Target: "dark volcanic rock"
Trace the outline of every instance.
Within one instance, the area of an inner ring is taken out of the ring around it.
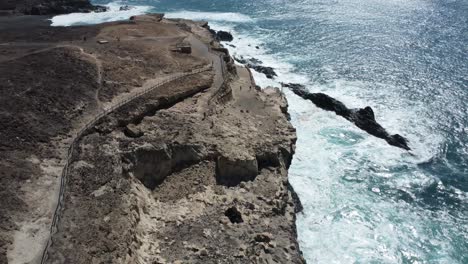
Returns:
[[[372,108],[368,106],[360,109],[349,109],[341,102],[323,93],[310,93],[306,91],[304,86],[299,84],[282,84],[283,86],[291,89],[294,93],[303,98],[312,101],[317,106],[328,111],[332,111],[341,116],[354,123],[356,126],[372,135],[386,140],[389,144],[406,150],[410,150],[407,140],[399,134],[391,135],[375,120],[375,116]]]
[[[238,57],[234,57],[235,60],[240,63],[243,64],[248,65],[246,64],[256,65],[260,65],[264,63],[260,60],[255,58],[249,58],[247,59],[242,56]]]
[[[242,64],[246,64],[247,63],[247,59],[246,61],[242,56],[240,57],[235,57],[234,55],[234,60]]]
[[[89,0],[19,0],[14,3],[14,7],[10,4],[5,6],[9,8],[13,9],[18,13],[29,15],[51,15],[64,14],[76,12],[89,12],[93,11],[98,12],[102,12],[107,10],[107,8],[102,6],[95,6],[90,3]],[[3,4],[0,3],[0,6],[3,10]],[[1,0],[7,2],[9,0]]]
[[[125,6],[121,6],[119,9],[119,11],[127,11],[133,9],[133,7],[126,5]]]
[[[14,10],[16,7],[16,1],[14,0],[0,0],[0,10]]]
[[[258,72],[265,74],[267,78],[272,79],[277,75],[273,68],[271,67],[264,66],[248,63],[247,65],[248,67],[253,69]]]
[[[231,33],[224,31],[218,31],[216,34],[217,39],[221,41],[232,41],[233,39],[233,37]]]
[[[267,78],[272,79],[277,75],[273,68],[271,67],[260,65],[264,63],[262,61],[255,58],[251,58],[245,59],[245,58],[241,56],[242,57],[234,57],[235,60],[240,63],[245,65],[250,68],[253,69],[258,72],[261,73],[265,74]]]
[[[207,24],[203,24],[202,27],[206,28],[211,34],[215,40],[220,41],[227,41],[229,42],[233,40],[234,39],[231,33],[228,33],[230,32],[219,30],[221,31],[216,31],[210,28],[208,24],[206,23]]]
[[[291,194],[294,204],[294,209],[295,213],[301,213],[303,210],[303,206],[298,195],[290,183],[288,181],[287,186],[288,190],[292,193]]]

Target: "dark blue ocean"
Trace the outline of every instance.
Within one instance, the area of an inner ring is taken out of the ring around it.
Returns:
[[[236,57],[255,58],[276,69],[278,77],[272,81],[255,72],[256,81],[263,87],[288,82],[304,84],[311,92],[324,92],[342,101],[349,107],[372,106],[378,121],[391,133],[398,133],[408,138],[412,151],[408,152],[388,145],[385,141],[370,136],[334,113],[324,111],[286,91],[289,102],[292,121],[298,132],[297,152],[290,170],[290,179],[304,204],[304,212],[298,216],[297,223],[301,249],[309,263],[427,263],[468,264],[468,0],[208,0],[140,0],[115,2],[96,0],[94,4],[110,4],[111,12],[104,14],[94,14],[56,18],[55,24],[93,23],[126,18],[132,13],[153,12],[165,12],[168,16],[210,21],[212,28],[232,31],[235,39],[228,48]],[[119,12],[117,6],[126,4],[139,7],[131,11]]]

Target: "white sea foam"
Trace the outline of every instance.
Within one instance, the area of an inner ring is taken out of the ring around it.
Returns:
[[[390,146],[383,140],[370,136],[335,114],[318,109],[309,102],[298,97],[288,90],[284,89],[290,103],[290,112],[298,117],[293,122],[298,129],[298,133],[301,133],[299,128],[305,124],[310,128],[311,124],[323,129],[325,120],[322,119],[326,116],[329,126],[336,128],[342,126],[344,131],[354,131],[348,140],[353,141],[357,134],[363,138],[354,143],[359,145],[359,155],[363,160],[366,153],[381,153],[377,155],[386,158],[379,160],[387,166],[393,166],[405,160],[415,164],[428,159],[433,156],[443,140],[443,136],[431,133],[431,127],[436,124],[420,117],[419,109],[423,107],[403,98],[391,92],[399,90],[392,87],[386,87],[387,96],[376,97],[372,89],[366,89],[370,85],[376,85],[360,82],[354,82],[338,79],[329,84],[314,84],[306,75],[295,73],[295,67],[269,51],[267,46],[258,36],[243,34],[236,31],[235,24],[217,21],[210,21],[209,18],[203,18],[209,21],[212,29],[228,31],[235,36],[233,41],[224,43],[233,56],[246,59],[253,58],[262,61],[264,66],[273,67],[278,76],[273,79],[269,79],[261,73],[252,70],[256,84],[263,88],[270,86],[281,87],[281,83],[297,83],[305,85],[311,92],[324,92],[341,101],[351,108],[370,106],[375,110],[378,121],[392,134],[397,133],[407,136],[413,150],[411,155],[397,148]],[[320,142],[319,138],[310,139],[312,134],[317,133],[321,135],[328,134],[320,131],[307,132],[308,141],[306,144],[307,148],[311,148],[312,141]],[[311,113],[314,113],[314,120],[322,120],[318,122],[310,120]],[[329,157],[327,153],[323,153],[323,157]],[[321,148],[317,146],[314,151]]]
[[[421,111],[424,107],[399,96],[395,87],[381,87],[386,96],[376,94],[375,89],[367,89],[376,83],[354,82],[337,79],[327,84],[312,83],[307,76],[299,74],[292,64],[286,62],[278,55],[272,54],[263,40],[252,33],[236,31],[236,24],[253,22],[251,18],[242,14],[180,11],[166,14],[171,17],[210,21],[212,29],[230,31],[234,36],[234,41],[224,44],[235,57],[254,58],[261,60],[264,66],[273,67],[278,75],[275,79],[269,79],[263,74],[253,71],[256,82],[262,87],[279,86],[281,82],[303,84],[312,92],[324,92],[342,101],[350,108],[369,105],[375,109],[377,119],[391,133],[399,133],[409,138],[413,155],[389,145],[383,140],[369,135],[341,117],[316,107],[310,102],[300,98],[288,90],[284,89],[289,102],[289,111],[298,136],[296,153],[289,171],[291,182],[301,199],[305,209],[303,214],[298,215],[297,226],[301,249],[309,263],[347,263],[360,262],[399,263],[402,253],[407,258],[419,259],[424,253],[408,241],[433,240],[429,232],[432,219],[443,221],[447,217],[441,213],[436,217],[403,202],[384,197],[389,190],[407,191],[409,196],[414,196],[411,190],[419,186],[424,187],[438,181],[417,168],[418,163],[428,159],[435,154],[443,139],[431,129],[436,124]],[[76,18],[75,23],[96,23],[104,21],[80,16]],[[440,252],[449,252],[447,242],[438,240]]]
[[[169,12],[164,15],[168,18],[181,18],[195,20],[223,21],[228,22],[237,22],[239,23],[252,22],[255,20],[244,14],[227,12],[228,13],[218,12],[205,12],[183,11],[178,11],[176,12]]]
[[[149,6],[134,6],[129,10],[125,10],[119,11],[120,7],[125,5],[118,2],[114,2],[104,5],[110,9],[106,12],[74,13],[63,15],[59,15],[52,18],[52,26],[70,26],[74,25],[95,24],[114,21],[123,20],[130,18],[131,16],[144,14],[149,12],[153,8]]]
[[[236,31],[232,24],[223,22],[215,21],[214,22],[206,18],[210,23],[211,27],[216,30],[221,30],[230,32],[235,36],[233,41],[223,43],[230,52],[230,54],[237,58],[249,59],[254,58],[261,61],[263,66],[273,67],[278,76],[273,79],[268,79],[265,75],[254,70],[253,73],[256,83],[263,88],[270,86],[281,87],[281,83],[295,83],[306,84],[310,82],[306,76],[294,73],[294,66],[276,57],[268,49],[268,48],[262,40],[254,36],[243,34]]]
[[[361,262],[398,263],[401,258],[401,246],[406,247],[403,253],[407,257],[421,257],[424,253],[414,246],[401,241],[417,241],[416,235],[426,239],[432,238],[424,234],[431,224],[418,221],[422,214],[429,217],[423,209],[415,211],[414,207],[384,197],[389,190],[405,192],[414,198],[412,191],[415,186],[425,187],[439,180],[417,170],[417,164],[433,156],[444,139],[441,135],[434,134],[431,128],[435,123],[424,117],[420,110],[425,108],[393,92],[398,90],[383,84],[387,96],[376,96],[375,90],[367,88],[376,83],[353,82],[337,79],[328,84],[314,84],[306,76],[296,73],[293,65],[284,61],[281,57],[270,52],[264,42],[256,36],[236,31],[235,25],[227,22],[214,21],[210,22],[212,29],[230,31],[235,36],[231,43],[224,43],[232,55],[246,59],[255,58],[262,61],[264,66],[273,67],[278,75],[275,79],[269,79],[263,74],[253,71],[254,78],[260,87],[273,86],[280,86],[280,82],[304,84],[311,92],[324,92],[342,101],[350,108],[363,107],[369,105],[374,109],[378,120],[390,133],[398,133],[408,138],[412,148],[412,154],[387,144],[384,140],[371,136],[343,118],[314,106],[311,102],[302,99],[285,89],[293,124],[296,128],[298,137],[296,152],[289,173],[291,182],[301,199],[305,209],[303,214],[298,215],[297,225],[300,244],[307,261],[315,263],[344,263]],[[401,219],[406,219],[395,225],[391,219]],[[377,181],[374,186],[369,180],[373,178]],[[404,172],[397,172],[401,167]],[[441,244],[442,248],[449,246]]]

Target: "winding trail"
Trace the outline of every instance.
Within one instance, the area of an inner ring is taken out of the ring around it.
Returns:
[[[74,150],[80,139],[87,131],[93,127],[104,117],[110,114],[121,107],[153,91],[159,87],[187,76],[196,74],[210,70],[214,70],[215,74],[212,85],[210,89],[216,90],[221,88],[225,80],[223,68],[225,63],[218,54],[213,53],[207,45],[195,37],[191,35],[188,40],[192,46],[194,55],[202,57],[208,57],[211,64],[204,67],[187,72],[173,74],[168,76],[156,84],[146,88],[138,89],[114,103],[104,107],[102,112],[98,114],[79,129],[73,137],[69,146],[61,176],[59,192],[57,196],[58,200],[50,229],[50,235],[42,254],[41,263],[46,263],[48,256],[48,251],[53,242],[52,237],[57,232],[58,224],[60,220],[64,205],[64,193],[65,195],[68,174]],[[79,49],[83,55],[92,57],[96,64],[98,73],[97,81],[100,85],[102,82],[102,70],[99,59],[95,56],[84,52],[83,48],[74,46]],[[32,54],[37,53],[59,47],[59,45],[31,53]],[[97,99],[98,105],[99,103],[98,96]],[[62,45],[65,46],[72,46],[70,45]]]

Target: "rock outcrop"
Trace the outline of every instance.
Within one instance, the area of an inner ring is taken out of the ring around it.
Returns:
[[[263,73],[267,78],[272,79],[277,75],[273,68],[271,67],[259,65],[248,63],[247,66],[252,69],[253,69],[258,72]]]
[[[71,13],[76,12],[101,12],[106,11],[106,7],[92,5],[89,0],[17,0],[13,1],[9,0],[0,0],[0,10],[10,10],[14,13],[24,14],[29,15],[54,15]]]
[[[264,63],[263,62],[255,58],[250,58],[246,59],[242,57],[238,58],[234,58],[236,61],[247,66],[248,67],[260,73],[264,74],[267,78],[272,79],[277,76],[276,72],[275,72],[274,68],[262,65]]]
[[[208,30],[213,38],[217,41],[223,41],[228,42],[233,41],[234,38],[232,34],[229,32],[221,30],[217,31],[210,28],[207,22],[202,22],[203,24],[199,25],[202,27]]]
[[[230,32],[220,30],[216,32],[216,36],[217,40],[222,41],[232,41],[234,39],[231,33],[228,33]]]
[[[305,87],[299,84],[283,84],[284,87],[288,87],[296,94],[304,99],[312,101],[318,107],[328,111],[332,111],[355,124],[356,126],[374,136],[386,140],[388,144],[407,150],[410,150],[407,139],[398,134],[391,135],[375,120],[375,116],[372,108],[368,106],[360,109],[349,109],[341,102],[323,93],[309,93],[305,88]]]
[[[50,28],[42,23],[15,24],[13,29],[0,20],[0,38],[8,42],[0,56],[0,150],[0,262],[34,263],[39,261],[50,237],[52,242],[45,251],[45,263],[280,263],[304,263],[296,237],[295,214],[301,206],[289,183],[287,173],[295,148],[296,134],[287,117],[287,101],[278,89],[271,88],[261,91],[254,88],[249,71],[244,67],[237,66],[202,23],[183,20],[172,20],[150,15],[123,21],[91,26]],[[192,54],[166,52],[182,42],[191,44]],[[53,217],[60,196],[59,219]],[[49,233],[54,219],[58,220],[52,229],[57,232]],[[102,116],[104,109],[114,110]]]

